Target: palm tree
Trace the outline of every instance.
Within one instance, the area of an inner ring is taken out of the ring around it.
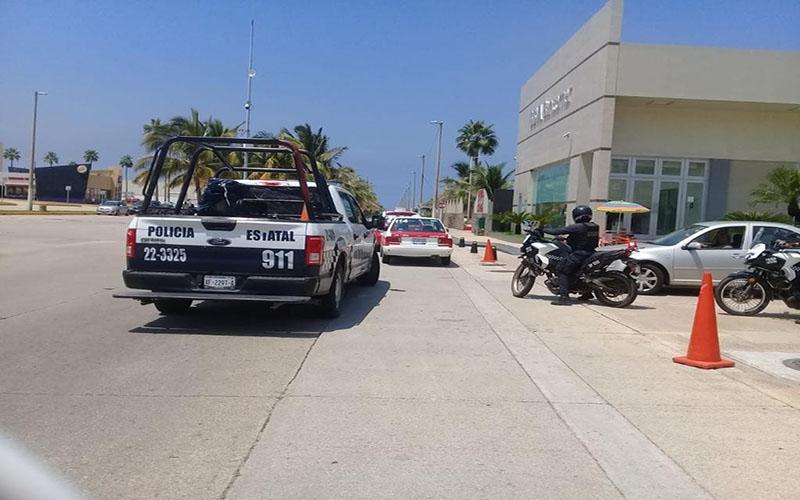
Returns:
[[[317,163],[318,167],[324,175],[329,176],[331,168],[335,168],[335,163],[347,149],[347,147],[333,147],[329,146],[329,137],[323,133],[323,129],[319,128],[315,133],[309,123],[295,126],[293,132],[285,128],[282,129],[278,136],[281,139],[295,141],[305,150],[313,154]]]
[[[514,172],[510,171],[504,174],[505,163],[501,163],[494,165],[479,165],[475,172],[475,178],[474,187],[478,189],[485,189],[490,200],[494,201],[494,195],[497,190],[510,188],[512,184],[510,179]]]
[[[468,123],[459,129],[459,134],[456,140],[457,148],[467,154],[470,158],[474,169],[480,165],[480,155],[493,155],[498,143],[494,130],[492,125],[488,125],[481,120],[470,120]],[[471,205],[470,200],[472,192],[468,192],[468,215],[471,216]]]
[[[800,223],[800,209],[798,206],[798,198],[800,198],[800,171],[796,169],[788,167],[779,167],[772,170],[767,174],[766,181],[758,185],[752,192],[753,205],[764,204],[787,204],[787,214],[795,218],[795,224]]]
[[[91,164],[94,162],[99,160],[99,155],[97,151],[95,150],[89,149],[84,152],[83,157],[84,161],[87,162]]]
[[[3,158],[10,161],[10,167],[14,167],[14,161],[20,160],[21,156],[18,150],[14,148],[7,148],[3,153]]]
[[[127,199],[128,195],[128,170],[133,167],[134,163],[132,157],[129,155],[125,155],[119,159],[119,165],[123,168],[124,172],[125,187],[124,190],[124,198]]]
[[[55,164],[59,162],[59,158],[55,152],[49,151],[44,157],[44,161],[48,163],[51,167]]]

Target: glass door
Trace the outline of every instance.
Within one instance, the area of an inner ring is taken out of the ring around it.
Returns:
[[[659,186],[657,206],[657,216],[656,234],[660,235],[667,234],[677,229],[679,203],[680,185],[680,181],[661,181]]]

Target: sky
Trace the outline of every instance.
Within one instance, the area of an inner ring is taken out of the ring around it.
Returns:
[[[21,150],[23,166],[29,161],[33,91],[48,91],[40,100],[37,140],[37,162],[49,151],[55,151],[63,162],[79,161],[85,149],[96,149],[100,155],[99,167],[115,164],[122,155],[141,156],[142,125],[152,119],[186,115],[192,107],[233,127],[244,121],[250,17],[256,22],[252,131],[273,131],[307,122],[330,136],[332,144],[349,147],[342,162],[355,168],[372,183],[385,207],[397,205],[416,170],[419,179],[420,155],[427,155],[425,198],[432,194],[436,129],[429,120],[444,120],[441,175],[451,175],[450,164],[466,159],[455,147],[456,130],[472,118],[493,124],[500,144],[490,162],[514,167],[520,86],[605,2],[601,0],[483,0],[371,1],[361,0],[276,2],[267,0],[181,1],[0,0],[0,143]],[[623,41],[631,42],[800,51],[800,0],[626,0],[623,21]]]

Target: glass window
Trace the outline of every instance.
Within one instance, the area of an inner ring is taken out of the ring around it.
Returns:
[[[635,164],[635,174],[640,175],[653,175],[655,172],[655,160],[649,159],[636,159]]]
[[[706,169],[706,163],[704,162],[690,161],[688,169],[688,175],[694,177],[704,177]]]
[[[697,224],[690,227],[678,230],[653,241],[651,243],[662,246],[670,246],[675,245],[689,236],[707,228],[708,226]]]
[[[703,234],[692,241],[701,244],[703,249],[742,249],[745,231],[745,226],[734,226],[732,227],[725,227],[714,229]]]
[[[679,193],[680,189],[680,181],[670,182],[661,181],[658,196],[658,206],[657,217],[656,234],[666,234],[670,233],[676,229],[678,224]]]
[[[754,226],[754,232],[753,245],[760,243],[762,243],[770,247],[775,240],[795,240],[800,239],[800,233],[784,228],[772,226]]]
[[[351,202],[350,197],[343,193],[342,192],[341,197],[343,203],[346,217],[351,223],[355,224],[359,223],[358,217],[356,212]]]
[[[682,162],[679,160],[663,160],[662,165],[662,175],[671,176],[680,176],[682,168]]]
[[[629,163],[628,159],[612,159],[611,164],[611,174],[628,174]]]
[[[654,181],[648,180],[634,180],[632,201],[649,208],[652,204]],[[632,214],[630,231],[635,234],[650,234],[650,228],[651,212],[646,213]]]
[[[611,201],[620,201],[625,200],[627,191],[627,179],[609,179],[609,190],[608,199]]]

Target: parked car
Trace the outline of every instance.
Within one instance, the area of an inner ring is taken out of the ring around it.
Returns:
[[[439,219],[415,216],[411,217],[398,217],[394,218],[383,236],[383,243],[380,250],[383,263],[389,264],[393,257],[429,258],[434,257],[439,258],[441,263],[446,266],[450,264],[453,244],[452,239]]]
[[[756,243],[764,243],[770,245],[775,239],[788,239],[800,237],[800,228],[780,223],[749,221],[716,221],[695,224],[652,241],[639,243],[639,251],[630,256],[640,262],[641,271],[637,278],[639,292],[643,294],[656,294],[666,286],[700,286],[703,272],[711,272],[716,283],[728,275],[744,268],[743,254]]]
[[[96,210],[96,214],[101,215],[126,215],[129,213],[128,206],[124,203],[120,201],[107,200],[98,205]]]

